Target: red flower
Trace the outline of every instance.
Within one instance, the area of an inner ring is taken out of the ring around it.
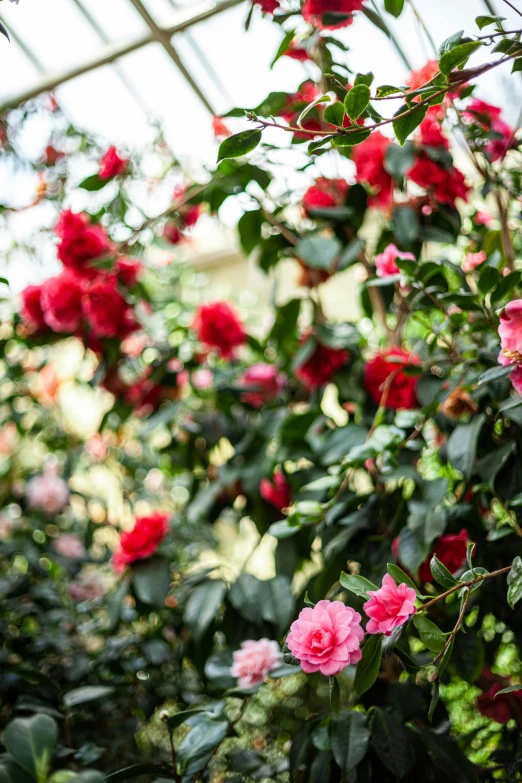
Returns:
[[[337,370],[348,362],[350,355],[347,351],[343,350],[335,349],[317,343],[313,354],[296,370],[295,375],[306,387],[310,391],[318,388],[330,382]],[[307,336],[300,342],[304,342],[309,338]]]
[[[450,534],[439,537],[434,545],[425,561],[419,566],[418,573],[419,580],[424,583],[434,581],[433,575],[431,574],[430,563],[433,556],[436,555],[439,561],[453,574],[457,573],[466,563],[466,552],[467,546],[470,540],[467,529],[463,529],[457,534]],[[399,561],[399,536],[392,542],[392,552]]]
[[[489,129],[491,125],[495,120],[499,119],[502,112],[501,108],[488,103],[474,97],[467,105],[462,114],[463,118],[472,123],[480,124],[485,130]]]
[[[485,716],[500,723],[506,723],[514,717],[515,712],[520,712],[522,705],[522,691],[514,691],[510,693],[497,696],[498,691],[502,690],[506,685],[496,682],[489,688],[481,693],[477,699],[477,706],[480,713]]]
[[[216,138],[226,138],[231,136],[231,132],[221,118],[217,116],[214,116],[212,122],[212,129],[214,134]]]
[[[131,309],[117,288],[116,279],[112,277],[104,277],[100,276],[90,284],[86,291],[83,301],[83,310],[93,336],[100,338],[105,337],[117,337],[121,339],[137,328]]]
[[[319,90],[313,81],[307,81],[300,85],[297,93],[289,94],[286,99],[286,104],[282,110],[278,114],[290,124],[292,124],[292,120],[296,119],[304,107],[308,104],[313,102],[319,95]],[[314,124],[314,128],[309,129],[320,129],[320,124],[317,120],[304,122],[302,127],[309,127],[310,123]],[[307,134],[294,134],[296,137],[300,135],[308,138]],[[319,127],[315,128],[317,124]]]
[[[120,537],[119,548],[113,555],[113,567],[118,572],[122,571],[133,562],[151,557],[156,551],[168,532],[169,528],[168,522],[170,514],[161,512],[155,512],[149,516],[137,517],[133,528],[126,532],[121,533]]]
[[[73,213],[69,210],[65,210],[62,214],[55,228],[56,235],[61,239],[57,251],[58,257],[65,266],[75,271],[82,276],[93,277],[97,274],[96,269],[88,265],[91,261],[112,251],[111,243],[102,226],[90,224],[89,219],[86,215]]]
[[[454,207],[457,197],[467,201],[470,188],[466,183],[463,173],[455,167],[445,168],[429,158],[426,154],[421,153],[413,166],[407,173],[407,177],[424,189],[432,193],[435,200],[441,204],[447,204]]]
[[[421,141],[423,145],[431,147],[441,147],[449,150],[449,140],[444,134],[442,126],[438,120],[428,115],[422,122],[419,128]]]
[[[308,51],[305,47],[301,46],[294,41],[291,41],[289,45],[287,50],[282,55],[296,60],[300,62],[305,62],[311,59],[310,55]]]
[[[129,288],[131,288],[135,285],[143,270],[143,266],[140,260],[127,257],[120,257],[117,261],[117,273],[120,280]]]
[[[509,150],[518,145],[515,139],[515,130],[501,119],[495,119],[491,125],[491,131],[495,134],[494,138],[488,140],[484,148],[484,151],[491,162],[503,159]]]
[[[35,328],[41,329],[47,326],[42,308],[41,301],[42,285],[30,285],[23,290],[21,295],[22,299],[22,303],[20,311],[20,315],[26,324]]]
[[[46,281],[42,286],[41,305],[45,322],[53,331],[63,333],[74,333],[80,326],[82,315],[83,282],[73,271],[66,270],[59,275]]]
[[[399,348],[392,348],[381,352],[375,356],[366,364],[364,382],[366,390],[373,401],[378,405],[382,404],[389,409],[412,409],[418,406],[416,391],[418,377],[406,375],[402,370],[406,367],[420,364],[420,359],[416,355]],[[385,386],[387,380],[393,372],[394,378]]]
[[[279,9],[280,5],[280,0],[253,0],[253,4],[259,6],[262,12],[268,14],[272,14]]]
[[[59,159],[65,158],[65,153],[56,149],[52,145],[48,145],[45,149],[43,158],[46,165],[50,166],[54,166]]]
[[[363,9],[363,0],[305,0],[302,9],[303,19],[321,29],[335,29],[349,25],[353,22],[353,13]]]
[[[268,478],[263,478],[260,483],[260,494],[263,499],[281,511],[290,505],[291,501],[291,490],[284,474],[281,470],[275,470],[272,477],[272,483]]]
[[[129,161],[120,156],[115,146],[110,146],[106,153],[103,156],[100,161],[99,178],[104,181],[112,179],[124,173],[128,166]]]
[[[215,348],[223,358],[231,358],[236,348],[246,342],[246,335],[243,325],[229,304],[223,301],[219,301],[211,303],[200,305],[196,312],[192,327],[196,333],[199,340],[211,348]]]
[[[184,227],[189,227],[195,225],[199,218],[201,213],[201,206],[198,204],[194,205],[187,203],[181,203],[178,208],[177,211],[181,218]],[[174,199],[174,203],[185,200],[188,186],[180,186],[175,189],[173,199]]]
[[[182,233],[178,226],[175,222],[172,221],[165,224],[162,234],[163,238],[172,244],[177,244],[181,242],[184,238]]]
[[[384,166],[386,152],[391,142],[379,131],[374,131],[366,140],[353,148],[352,159],[356,167],[356,181],[369,185],[374,193],[369,199],[369,205],[385,209],[391,205],[393,190],[393,179]]]
[[[138,381],[126,388],[123,396],[126,402],[135,408],[135,414],[138,416],[148,415],[157,409],[166,397],[165,389],[156,381],[145,376]],[[178,390],[174,390],[176,394]]]
[[[343,204],[349,187],[348,183],[342,179],[329,179],[325,177],[316,178],[315,185],[310,186],[303,196],[303,206],[306,212],[315,208],[330,207],[339,206]]]
[[[411,71],[408,77],[406,78],[405,83],[412,91],[419,89],[429,82],[435,75],[439,69],[439,65],[437,59],[433,59],[428,61],[419,69]],[[420,102],[420,97],[416,95],[415,100]]]
[[[241,392],[241,400],[255,408],[259,409],[267,402],[273,399],[281,392],[285,385],[286,377],[284,374],[279,372],[278,368],[274,365],[260,362],[252,365],[245,371],[240,380],[240,385],[253,388],[249,391]]]

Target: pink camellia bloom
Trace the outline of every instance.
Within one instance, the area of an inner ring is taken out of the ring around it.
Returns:
[[[363,605],[363,609],[369,618],[366,629],[369,634],[382,633],[389,637],[393,630],[407,621],[410,616],[416,612],[414,604],[416,599],[416,591],[405,583],[397,585],[391,575],[386,574],[383,578],[382,587],[375,591],[367,591],[371,598]]]
[[[106,592],[106,588],[95,573],[86,572],[82,572],[76,580],[69,583],[68,587],[68,591],[72,599],[77,602],[89,601],[93,601],[102,597]]]
[[[260,483],[260,494],[263,499],[280,510],[282,510],[290,505],[291,501],[291,490],[284,474],[281,470],[275,470],[272,477],[272,483],[268,478],[263,478]]]
[[[85,555],[86,551],[83,543],[78,536],[70,533],[63,533],[56,538],[53,544],[54,548],[58,553],[71,560],[81,560]]]
[[[502,356],[510,362],[522,363],[522,299],[517,299],[512,301],[507,304],[500,315],[500,322],[498,330],[502,348],[501,352]],[[507,363],[504,361],[500,360],[503,365]]]
[[[474,217],[474,221],[479,225],[483,225],[487,227],[492,224],[492,216],[488,213],[484,211],[479,210]]]
[[[101,180],[107,181],[116,177],[124,173],[128,166],[129,161],[120,156],[115,146],[111,146],[102,157],[100,161],[100,169],[98,175]]]
[[[193,373],[191,377],[191,382],[194,388],[198,390],[204,390],[212,387],[214,375],[211,369],[205,368],[201,368]]]
[[[474,252],[476,253],[471,252],[466,254],[463,260],[462,265],[462,269],[466,274],[471,272],[479,266],[486,260],[487,256],[485,251]]]
[[[63,478],[47,470],[46,472],[31,479],[28,484],[26,492],[26,497],[28,505],[32,508],[42,511],[47,514],[52,515],[59,513],[67,503],[69,495],[68,487]]]
[[[518,393],[522,395],[522,365],[517,365],[510,375],[510,379],[514,388]]]
[[[284,374],[279,372],[276,366],[261,362],[254,364],[245,371],[240,380],[241,385],[247,387],[253,387],[248,391],[241,393],[241,400],[255,408],[260,409],[264,404],[277,396],[285,386],[286,378]]]
[[[376,255],[374,259],[378,277],[384,278],[400,272],[399,268],[396,263],[396,258],[415,261],[415,255],[408,252],[403,252],[398,249],[395,244],[391,243],[384,250],[381,254]]]
[[[286,642],[294,657],[300,661],[303,671],[307,673],[320,672],[327,676],[334,676],[349,665],[358,663],[362,656],[360,645],[364,635],[360,622],[362,616],[340,601],[321,600],[312,608],[307,607],[302,610],[297,620],[292,623]]]
[[[247,640],[241,643],[241,648],[233,653],[233,664],[230,670],[232,676],[237,677],[239,688],[250,688],[261,684],[269,673],[281,663],[282,656],[277,642],[263,638],[259,640]]]

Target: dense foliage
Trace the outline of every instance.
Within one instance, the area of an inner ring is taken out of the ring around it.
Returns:
[[[220,143],[217,169],[197,183],[187,181],[159,131],[153,148],[143,157],[105,147],[71,124],[50,95],[7,112],[2,119],[2,155],[37,179],[35,201],[46,226],[24,241],[24,254],[48,252],[50,234],[61,272],[23,291],[19,310],[1,328],[0,541],[0,698],[5,754],[0,764],[0,782],[208,781],[440,781],[519,780],[522,773],[521,603],[522,593],[522,331],[519,139],[498,108],[480,99],[480,75],[498,66],[522,69],[521,31],[505,31],[502,18],[482,16],[447,40],[423,68],[405,75],[404,86],[374,85],[373,74],[356,73],[339,32],[364,13],[386,34],[386,20],[358,0],[255,1],[250,16],[271,15],[284,36],[278,54],[302,61],[310,75],[294,94],[272,93],[260,104],[213,120]],[[233,304],[201,296],[200,279],[182,262],[183,250],[204,213],[216,216],[228,198],[242,204],[238,233],[242,248],[270,276],[281,262],[295,259],[300,295],[275,307],[268,330]],[[329,321],[321,289],[332,278],[347,291],[357,286],[361,313],[356,321]],[[22,160],[20,138],[42,114],[52,132],[39,160]],[[300,192],[284,186],[276,163],[278,138],[293,166],[309,184]],[[254,547],[243,559],[219,555],[223,539],[247,531]],[[173,194],[165,210],[142,194],[163,189]],[[262,580],[250,568],[258,551],[264,552]],[[386,11],[399,19],[404,2],[385,0]],[[4,204],[1,216],[8,228],[14,210]],[[75,372],[63,377],[63,356]]]

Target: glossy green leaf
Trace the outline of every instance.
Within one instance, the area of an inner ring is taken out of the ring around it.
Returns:
[[[338,101],[326,107],[325,107],[323,116],[326,122],[340,128],[343,127],[343,124],[345,116],[345,112],[343,104]]]
[[[419,633],[421,640],[430,651],[437,653],[442,651],[446,643],[446,637],[442,631],[431,621],[428,618],[421,615],[414,615],[413,622]]]
[[[440,57],[439,68],[442,74],[447,75],[456,68],[462,65],[466,62],[473,52],[474,52],[483,45],[480,41],[472,41],[460,44],[454,47]]]
[[[370,635],[364,646],[362,653],[362,658],[357,665],[354,683],[355,689],[360,696],[367,691],[374,683],[379,672],[382,654],[381,642],[382,636],[379,634]]]
[[[346,113],[350,119],[357,120],[362,115],[369,103],[371,96],[370,88],[365,84],[359,84],[350,89],[344,100],[344,106]]]
[[[394,717],[383,709],[375,707],[372,711],[371,741],[374,749],[384,765],[397,779],[401,779],[412,769],[415,762],[415,752],[410,731],[405,727]]]
[[[3,739],[6,748],[16,763],[25,771],[37,779],[41,777],[45,780],[45,770],[49,768],[51,757],[56,745],[58,737],[58,730],[56,722],[47,715],[40,714],[29,718],[18,718],[9,723],[4,733]]]
[[[229,158],[236,158],[247,154],[255,149],[261,141],[262,137],[262,131],[255,129],[250,129],[226,138],[221,144],[218,153],[218,161]]]
[[[342,572],[339,578],[340,584],[346,589],[365,600],[369,600],[370,596],[368,595],[368,591],[374,591],[378,589],[372,582],[361,576],[348,574]]]
[[[414,108],[404,104],[396,114],[392,124],[395,135],[400,146],[403,146],[408,137],[421,123],[425,117],[428,107],[427,105],[420,105]]]
[[[355,768],[364,758],[368,750],[370,735],[367,715],[357,711],[342,711],[339,715],[335,716],[331,722],[330,727],[331,747],[336,762],[339,767],[344,778],[352,774]]]
[[[384,0],[384,6],[386,11],[396,18],[400,16],[404,8],[405,0]]]
[[[459,583],[458,582],[449,571],[438,559],[434,554],[430,562],[430,570],[436,582],[446,589],[450,589]]]
[[[508,603],[511,608],[514,608],[515,604],[522,598],[522,560],[518,555],[513,561],[511,569],[508,573],[507,578],[508,589],[507,596]]]

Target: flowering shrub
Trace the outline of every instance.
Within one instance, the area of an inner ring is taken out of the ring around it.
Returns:
[[[497,108],[479,98],[481,74],[507,64],[520,71],[520,34],[497,17],[482,16],[442,44],[438,56],[394,85],[375,85],[372,73],[344,77],[349,57],[329,31],[350,37],[362,14],[384,27],[367,2],[252,2],[252,19],[262,11],[285,31],[280,52],[318,70],[291,93],[272,93],[256,108],[228,112],[246,126],[232,136],[224,117],[213,123],[220,142],[217,167],[203,183],[186,183],[161,137],[154,149],[167,175],[170,204],[163,212],[130,217],[133,186],[146,180],[139,156],[100,147],[49,104],[57,129],[46,148],[37,199],[52,198],[60,213],[52,228],[62,272],[22,292],[18,314],[1,326],[2,384],[0,560],[3,755],[0,779],[48,783],[135,779],[319,781],[516,780],[520,777],[522,544],[521,505],[522,350],[519,137]],[[203,212],[215,217],[228,198],[240,195],[245,211],[237,224],[241,247],[269,274],[294,259],[299,294],[275,307],[269,328],[256,328],[249,313],[226,301],[199,301],[179,258]],[[280,188],[263,134],[267,126],[292,140],[287,156],[331,159],[340,172],[335,178],[313,175],[305,163],[301,191]],[[53,363],[62,348],[79,354],[75,385],[98,409],[98,419],[88,432],[81,429],[87,407],[76,406],[72,423],[63,413],[71,378],[62,378]],[[329,319],[321,298],[323,284],[358,293],[359,312],[338,322]],[[17,138],[38,102],[8,114],[3,153],[17,158]],[[230,562],[220,555],[233,530],[239,542],[246,528],[252,530],[253,548]],[[75,154],[88,156],[94,173],[76,186],[68,169]],[[71,189],[85,199],[82,213],[69,210]],[[467,154],[457,153],[451,138],[456,127],[466,143]],[[404,3],[386,1],[386,11],[400,19]]]

